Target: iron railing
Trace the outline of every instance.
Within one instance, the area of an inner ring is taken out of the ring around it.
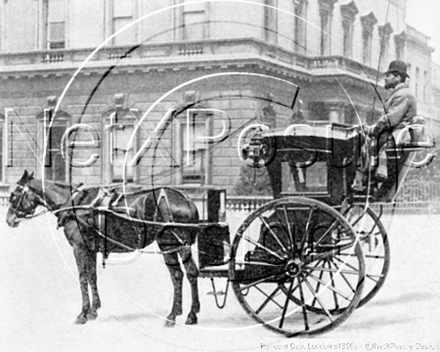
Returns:
[[[392,211],[402,213],[412,213],[416,214],[429,213],[440,213],[440,183],[430,182],[410,182],[405,184],[396,200],[396,204],[381,204],[385,211]],[[270,196],[239,196],[227,195],[226,208],[227,212],[241,212],[250,213],[274,198]],[[2,194],[0,197],[0,206],[8,206],[9,194]],[[373,204],[373,207],[378,207],[379,205]]]

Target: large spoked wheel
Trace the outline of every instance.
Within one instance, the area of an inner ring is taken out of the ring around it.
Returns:
[[[359,238],[364,255],[366,277],[361,300],[359,304],[359,308],[372,299],[383,285],[389,270],[390,262],[390,250],[388,238],[385,228],[375,211],[368,206],[352,205],[345,213],[345,217],[355,231]]]
[[[365,271],[362,249],[351,226],[339,212],[319,201],[300,197],[278,199],[270,202],[250,214],[240,227],[233,241],[229,274],[233,289],[241,305],[254,320],[267,328],[289,336],[312,335],[326,332],[343,323],[357,306],[361,297]]]

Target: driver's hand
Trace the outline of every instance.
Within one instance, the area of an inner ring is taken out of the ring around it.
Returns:
[[[372,126],[364,125],[364,130],[367,135],[371,137],[371,136],[375,135],[376,127],[376,125],[370,125]]]

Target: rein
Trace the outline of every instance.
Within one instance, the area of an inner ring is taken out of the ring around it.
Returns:
[[[11,205],[10,210],[16,214],[17,218],[16,222],[21,222],[33,219],[49,212],[55,215],[71,211],[86,210],[91,210],[111,214],[126,221],[127,215],[119,213],[108,208],[109,207],[96,206],[102,199],[102,195],[98,195],[89,205],[81,205],[63,206],[63,205],[72,201],[79,192],[79,186],[74,190],[68,200],[64,203],[60,205],[54,205],[52,206],[39,195],[32,191],[33,194],[37,201],[37,206],[41,205],[46,208],[35,214],[36,206],[31,212],[18,209],[22,202],[24,197],[30,190],[27,186],[20,186],[22,191],[17,202],[17,206],[13,207]],[[129,251],[138,251],[141,253],[147,253],[137,248],[133,248],[109,237],[101,232],[97,227],[92,225],[79,216],[75,216],[76,220],[84,227],[91,228],[101,237],[111,242],[116,245]],[[196,226],[192,224],[161,223],[133,218],[129,217],[131,221],[140,222],[147,225],[155,226],[159,226],[162,228],[159,235],[168,228],[177,226],[191,228]],[[172,231],[171,231],[175,237],[181,244],[177,247],[166,251],[158,251],[157,254],[169,254],[181,251],[184,248],[190,247],[190,245],[184,242]],[[103,192],[105,196],[107,193]],[[124,208],[127,210],[130,208]]]

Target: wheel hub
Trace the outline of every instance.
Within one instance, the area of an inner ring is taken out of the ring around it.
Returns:
[[[286,266],[285,270],[287,275],[291,277],[297,277],[302,271],[302,266],[301,262],[292,260],[286,264]]]

